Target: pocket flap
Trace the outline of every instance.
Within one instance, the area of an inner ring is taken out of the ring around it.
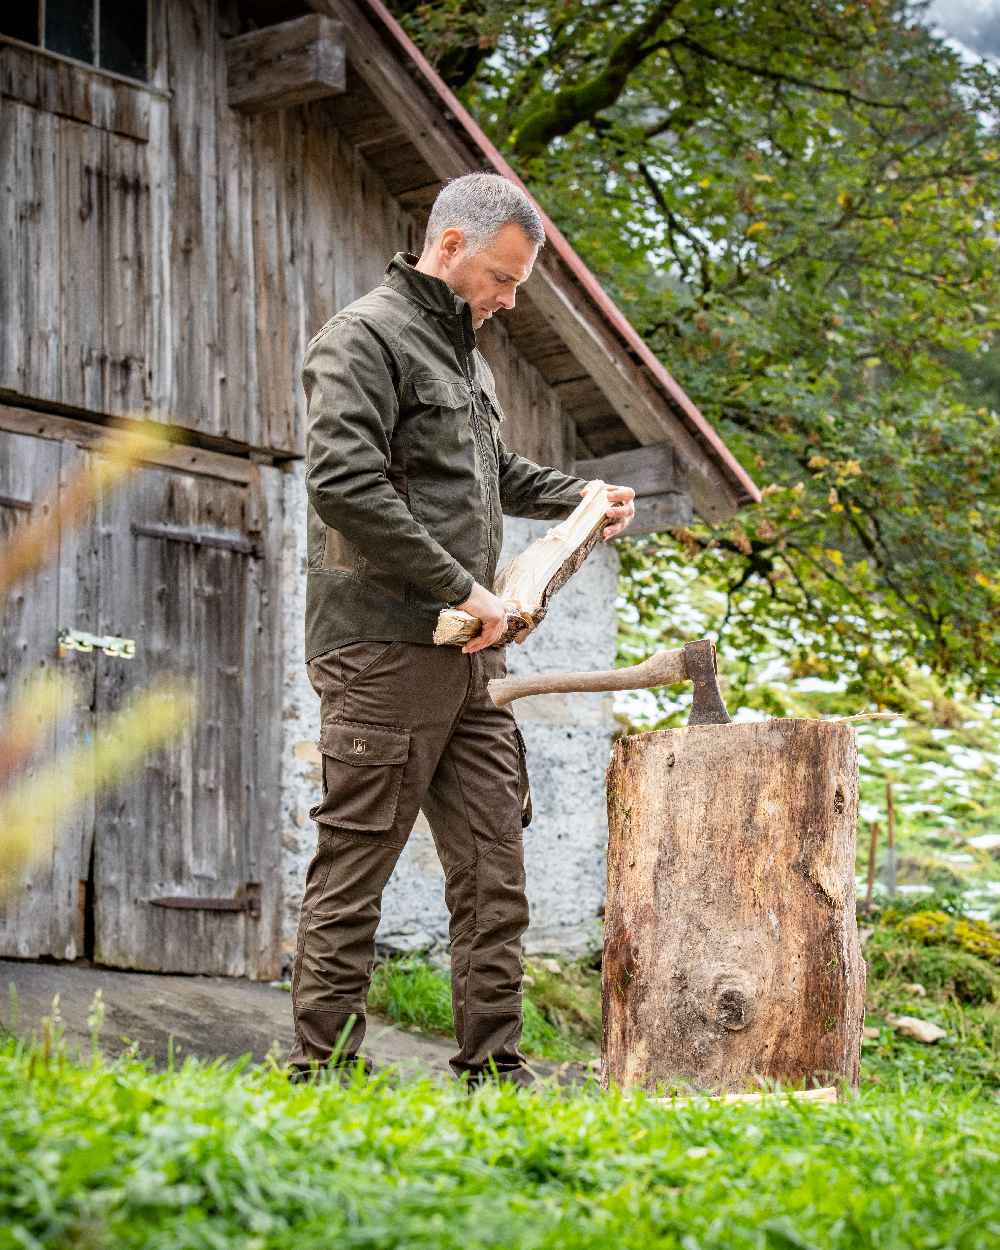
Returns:
[[[350,721],[338,721],[322,726],[318,746],[321,753],[350,764],[361,766],[405,763],[409,754],[410,735],[408,731]]]
[[[416,395],[420,402],[427,405],[445,408],[457,408],[467,406],[471,400],[468,385],[460,380],[450,380],[423,377],[413,379],[412,384]]]

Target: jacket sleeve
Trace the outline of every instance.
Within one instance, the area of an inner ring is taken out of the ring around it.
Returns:
[[[587,480],[565,474],[553,467],[540,466],[515,452],[508,450],[500,439],[498,446],[499,454],[499,481],[501,502],[504,513],[514,516],[556,520],[568,517],[581,501],[581,491]]]
[[[399,414],[393,357],[366,324],[355,318],[337,319],[308,346],[303,367],[303,382],[307,400],[307,462],[306,485],[309,498],[323,522],[342,533],[374,567],[415,584],[443,602],[460,601],[470,594],[474,579],[414,518],[387,478],[391,439]]]

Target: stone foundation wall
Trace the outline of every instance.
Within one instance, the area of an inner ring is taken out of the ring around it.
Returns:
[[[526,944],[531,951],[577,955],[600,944],[599,914],[604,898],[607,830],[604,785],[612,732],[611,695],[544,695],[512,705],[527,744],[534,817],[524,836],[531,920]],[[290,962],[306,867],[315,847],[315,826],[307,814],[320,793],[320,759],[314,743],[318,734],[318,700],[308,680],[302,658],[305,562],[303,466],[297,463],[286,478],[283,602],[287,663],[284,685],[284,742],[282,796],[283,947]],[[513,643],[506,652],[509,673],[613,667],[616,633],[617,554],[601,545],[556,599],[544,623],[523,647]],[[380,947],[397,951],[439,949],[447,945],[447,917],[442,876],[427,823],[421,814],[384,896],[383,913],[377,939]],[[548,523],[506,517],[503,559],[522,549],[548,527]]]

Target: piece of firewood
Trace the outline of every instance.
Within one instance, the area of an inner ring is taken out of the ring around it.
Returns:
[[[507,629],[495,645],[503,645],[513,640],[521,643],[538,625],[545,616],[551,598],[582,565],[601,537],[610,503],[605,482],[596,480],[587,483],[580,503],[571,515],[551,528],[519,555],[500,568],[492,590],[508,609]],[[439,645],[461,645],[477,635],[481,627],[479,619],[458,609],[446,608],[440,613],[432,640]]]
[[[838,1092],[835,1085],[817,1088],[801,1090],[766,1090],[758,1092],[735,1092],[718,1095],[687,1095],[667,1096],[651,1100],[663,1107],[681,1106],[704,1100],[729,1104],[750,1103],[772,1103],[805,1102],[823,1104],[836,1104],[838,1100]]]
[[[615,743],[607,776],[609,837],[603,985],[602,1081],[620,1086],[656,1087],[682,1080],[719,1094],[742,1089],[757,1076],[785,1084],[858,1082],[866,978],[855,917],[854,865],[858,791],[855,731],[851,725],[817,720],[773,719],[759,722],[698,726],[623,737]]]

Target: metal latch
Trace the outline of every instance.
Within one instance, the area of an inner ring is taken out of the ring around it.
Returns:
[[[160,896],[148,900],[151,905],[175,909],[238,912],[246,912],[253,919],[259,919],[261,914],[260,897],[261,885],[257,882],[247,882],[231,897]]]
[[[135,641],[131,639],[107,635],[99,636],[80,630],[65,628],[58,633],[59,658],[63,658],[71,651],[91,652],[98,649],[106,655],[116,658],[131,659],[135,654]]]

